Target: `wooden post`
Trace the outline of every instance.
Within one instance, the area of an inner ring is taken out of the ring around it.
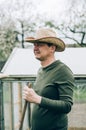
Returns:
[[[0,79],[0,130],[4,130],[4,112],[3,99],[3,85]]]
[[[22,111],[22,94],[21,90],[22,90],[21,84],[22,83],[18,82],[18,95],[19,107],[19,119],[21,119]]]
[[[12,82],[9,82],[9,89],[10,99],[9,103],[10,102],[9,110],[10,116],[10,130],[14,129],[14,119],[13,115],[14,117],[13,110],[13,95],[12,86]]]
[[[25,101],[24,107],[23,110],[21,119],[20,124],[19,130],[22,130],[23,127],[23,123],[24,119],[27,106],[28,103],[29,103],[29,114],[30,112],[30,103],[29,102]],[[30,113],[29,115],[29,130],[30,128]],[[28,87],[31,88],[31,84],[28,84]]]

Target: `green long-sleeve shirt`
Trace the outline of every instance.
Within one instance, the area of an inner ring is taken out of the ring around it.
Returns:
[[[34,104],[32,114],[32,129],[30,130],[67,130],[68,124],[67,113],[69,113],[71,109],[73,102],[73,95],[74,79],[72,71],[63,63],[60,61],[58,60],[48,66],[44,68],[40,68],[38,73],[37,78],[34,85],[34,89],[42,98],[40,105]]]

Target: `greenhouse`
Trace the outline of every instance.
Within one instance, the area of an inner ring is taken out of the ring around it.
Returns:
[[[24,100],[22,98],[22,89],[24,85],[28,82],[32,83],[33,84],[35,80],[37,74],[38,68],[39,70],[40,65],[39,61],[36,60],[34,56],[32,48],[29,49],[15,48],[12,52],[10,56],[7,61],[3,67],[1,71],[0,78],[0,90],[2,94],[0,96],[0,114],[1,112],[0,119],[0,129],[7,130],[18,130],[19,122],[21,118],[22,113],[24,104]],[[86,57],[86,49],[84,48],[65,48],[67,49],[63,52],[55,53],[55,57],[63,62],[68,65],[71,69],[73,71],[76,83],[76,85],[74,89],[74,104],[71,112],[68,114],[69,118],[69,130],[86,130],[86,115],[85,117],[86,109],[86,62],[84,58]],[[23,127],[24,130],[29,130],[29,121],[28,117],[29,111],[27,106],[27,109],[24,120]]]

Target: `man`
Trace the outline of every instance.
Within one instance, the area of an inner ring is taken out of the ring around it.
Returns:
[[[26,42],[28,42],[33,43],[34,47],[34,52],[36,59],[40,60],[41,64],[42,67],[39,69],[37,77],[35,82],[33,88],[24,87],[23,95],[24,99],[34,104],[33,107],[32,113],[32,117],[31,126],[32,124],[31,130],[67,130],[68,128],[68,122],[67,115],[71,110],[71,108],[73,104],[73,95],[74,79],[73,74],[69,68],[63,63],[59,60],[56,60],[54,55],[55,53],[55,51],[60,52],[65,50],[65,46],[64,42],[60,39],[56,37],[56,33],[53,30],[49,29],[39,29],[36,33],[36,37],[30,37],[26,38]]]

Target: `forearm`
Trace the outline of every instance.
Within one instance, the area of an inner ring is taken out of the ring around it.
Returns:
[[[55,111],[59,113],[61,112],[62,113],[69,113],[71,109],[72,105],[72,103],[66,101],[58,100],[54,100],[43,97],[42,97],[40,105],[41,107],[45,107],[47,109]]]

